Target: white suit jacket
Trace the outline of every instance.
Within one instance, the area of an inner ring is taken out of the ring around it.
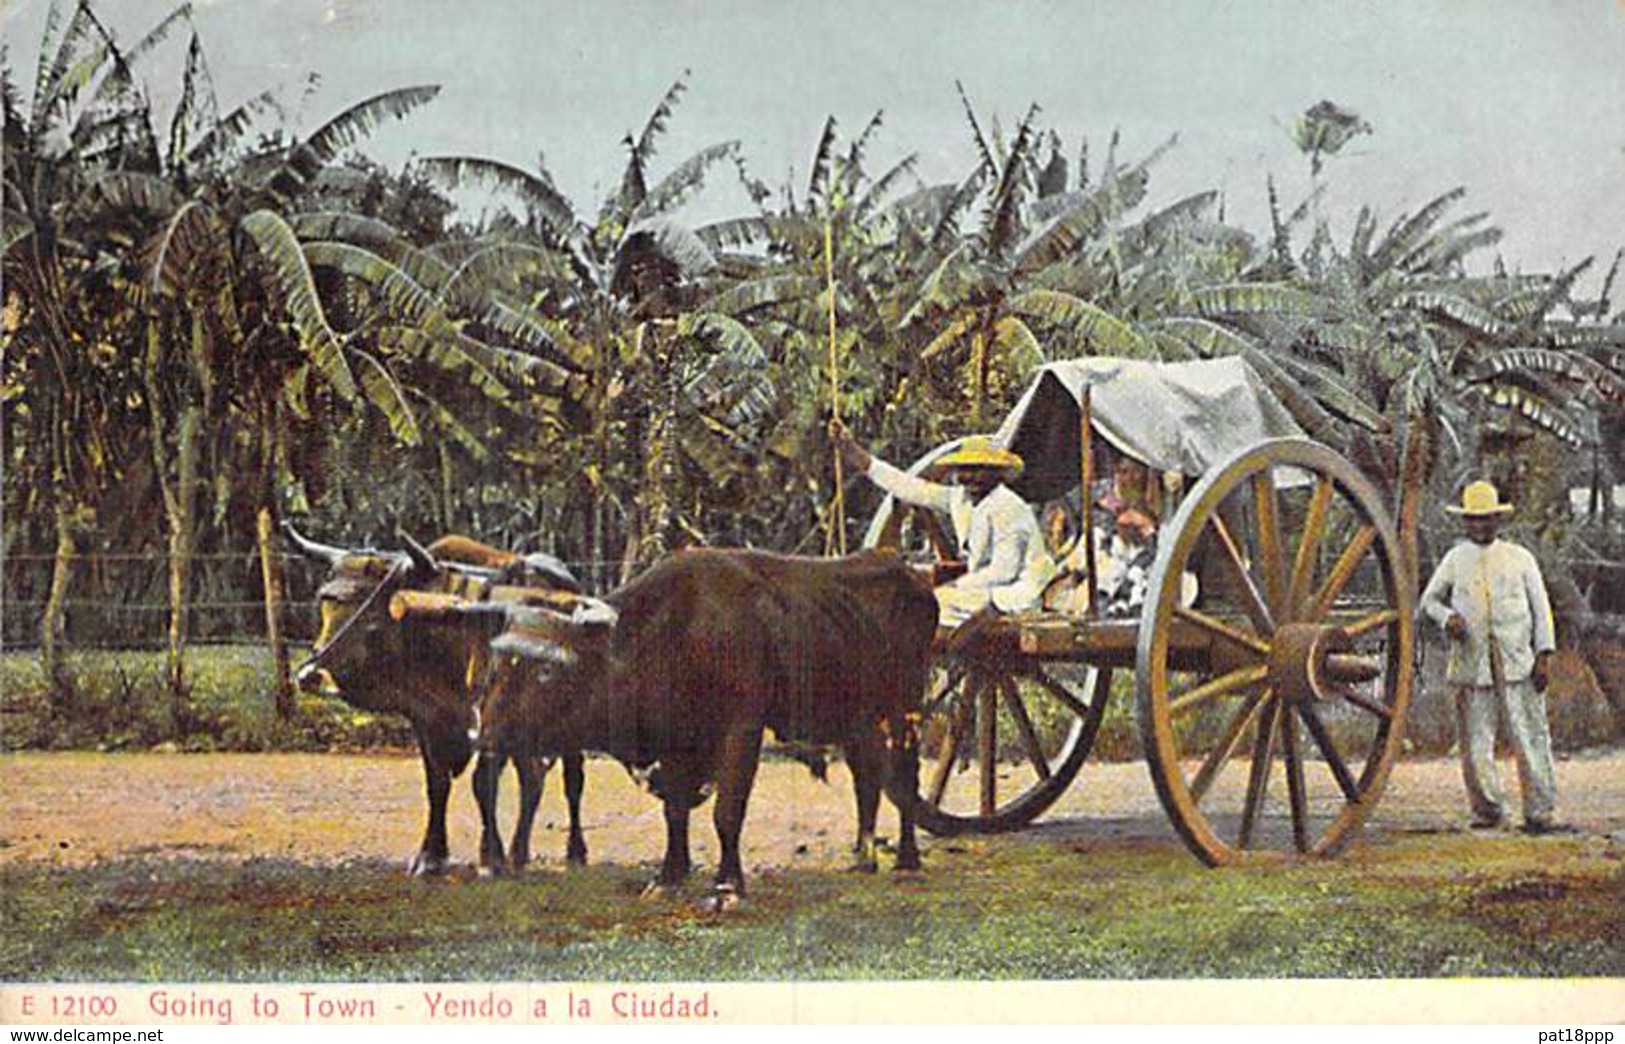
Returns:
[[[1467,622],[1468,640],[1451,642],[1446,679],[1456,685],[1491,686],[1490,640],[1500,647],[1506,682],[1517,682],[1530,677],[1536,652],[1555,650],[1555,633],[1548,595],[1535,557],[1525,548],[1501,539],[1484,546],[1467,541],[1455,545],[1439,564],[1422,595],[1422,608],[1441,628],[1453,611]]]
[[[995,608],[1005,613],[1037,607],[1045,586],[1056,572],[1032,508],[1018,494],[1001,484],[974,505],[964,487],[933,483],[908,474],[874,457],[867,476],[888,493],[905,502],[945,513],[951,520],[958,544],[967,561],[967,573],[952,582],[958,589],[987,591]]]

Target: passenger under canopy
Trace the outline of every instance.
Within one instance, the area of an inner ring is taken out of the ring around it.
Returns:
[[[1272,438],[1304,437],[1304,433],[1249,365],[1239,357],[1177,363],[1157,363],[1106,357],[1088,357],[1046,364],[993,437],[994,443],[1012,450],[1022,457],[1026,468],[1012,487],[1029,501],[1041,502],[1057,498],[1079,485],[1080,404],[1085,388],[1090,388],[1090,409],[1094,431],[1120,452],[1159,471],[1197,477],[1231,454]]]

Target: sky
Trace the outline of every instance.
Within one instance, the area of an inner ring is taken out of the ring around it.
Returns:
[[[916,152],[924,181],[959,180],[974,162],[974,146],[955,83],[961,82],[983,126],[1012,132],[1032,103],[1063,140],[1069,160],[1086,138],[1096,170],[1114,130],[1121,133],[1120,158],[1135,161],[1175,134],[1179,145],[1152,170],[1150,206],[1213,187],[1223,191],[1228,219],[1258,233],[1268,229],[1266,177],[1274,176],[1289,207],[1310,188],[1308,164],[1288,136],[1294,117],[1324,98],[1357,112],[1375,129],[1326,162],[1323,210],[1342,239],[1362,203],[1387,223],[1459,184],[1469,191],[1453,216],[1486,210],[1507,235],[1497,249],[1515,270],[1550,271],[1596,256],[1582,289],[1595,288],[1625,239],[1625,0],[1139,0],[1135,2],[826,0],[799,3],[740,0],[194,0],[195,19],[225,109],[275,86],[307,131],[354,102],[394,86],[442,84],[437,101],[367,139],[365,151],[394,168],[416,155],[478,155],[532,168],[540,154],[578,211],[592,214],[624,169],[623,136],[639,131],[664,92],[686,69],[689,88],[658,147],[657,176],[706,145],[738,139],[752,173],[776,189],[789,180],[801,193],[825,118],[834,114],[849,141],[878,109],[886,121],[869,154],[874,171]],[[8,61],[24,84],[31,81],[45,0],[0,0]],[[125,42],[133,41],[175,5],[147,0],[100,0],[96,8]],[[160,109],[178,81],[185,44],[179,37],[144,68]],[[701,220],[744,212],[744,198],[720,170],[692,215]],[[302,97],[310,72],[321,76],[316,93]]]

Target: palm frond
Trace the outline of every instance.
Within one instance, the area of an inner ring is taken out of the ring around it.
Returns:
[[[37,134],[43,134],[53,112],[81,89],[104,59],[103,52],[92,52],[92,61],[86,61],[80,50],[82,43],[94,36],[98,28],[87,5],[75,2],[73,13],[60,37],[53,40],[61,23],[61,7],[58,0],[53,0],[48,12],[35,79],[34,102],[28,126]],[[68,75],[77,62],[79,70],[72,78]]]
[[[387,120],[403,118],[437,96],[441,89],[438,85],[421,85],[390,90],[356,103],[329,120],[291,150],[280,170],[272,178],[271,187],[285,196],[292,196],[307,186],[320,170],[343,150],[370,134]]]
[[[545,352],[555,363],[572,372],[585,373],[589,360],[571,351],[572,343],[566,336],[557,336],[549,320],[531,311],[498,300],[490,303],[482,318],[484,324],[515,342],[535,351]]]
[[[991,198],[983,227],[984,244],[994,258],[1003,260],[1016,245],[1023,230],[1023,206],[1033,187],[1033,171],[1028,157],[1036,139],[1035,122],[1041,109],[1035,104],[1030,107],[1019,127]]]
[[[713,166],[738,154],[739,141],[729,141],[703,149],[677,167],[650,190],[630,215],[630,223],[634,224],[657,215],[665,214],[681,206],[703,186],[706,173]]]
[[[1602,395],[1615,401],[1625,401],[1625,379],[1601,363],[1577,352],[1533,347],[1518,347],[1500,350],[1478,361],[1467,379],[1477,382],[1494,381],[1502,377],[1537,374],[1560,378],[1595,388]]]
[[[205,104],[201,94],[204,89],[200,82],[206,75],[201,43],[194,30],[188,49],[182,80],[182,93],[171,118],[169,140],[166,152],[166,168],[172,172],[181,171],[190,146],[189,138],[195,134],[201,139],[200,125]]]
[[[288,216],[287,220],[301,241],[335,240],[366,247],[375,251],[382,251],[408,244],[404,234],[394,226],[384,220],[349,211],[310,211]]]
[[[957,316],[925,346],[919,356],[922,361],[927,361],[948,352],[979,324],[980,319],[974,312],[966,312]]]
[[[1337,448],[1345,447],[1348,441],[1335,419],[1299,381],[1275,362],[1272,354],[1249,347],[1240,353],[1298,424],[1311,438]]]
[[[915,301],[900,323],[900,327],[908,327],[932,311],[954,308],[963,303],[967,296],[981,285],[978,274],[971,261],[968,244],[961,243],[952,250],[927,274],[915,296]]]
[[[426,176],[451,189],[472,186],[495,189],[509,193],[527,205],[549,230],[559,237],[567,235],[575,223],[573,209],[544,170],[539,176],[497,160],[472,157],[434,156],[418,160],[415,167]]]
[[[762,215],[751,217],[728,219],[708,224],[694,229],[695,234],[713,251],[743,247],[773,240],[782,236],[788,230],[789,220],[779,215]]]
[[[1007,315],[999,318],[993,325],[993,343],[1025,369],[1035,369],[1048,361],[1047,353],[1029,326],[1016,316]]]
[[[1206,319],[1180,316],[1154,320],[1144,324],[1150,333],[1174,338],[1186,346],[1186,350],[1202,358],[1213,358],[1241,354],[1257,348],[1255,342],[1243,334],[1219,323]]]
[[[502,240],[481,246],[459,262],[455,268],[445,269],[443,277],[435,284],[435,289],[448,300],[472,305],[500,288],[517,290],[529,280],[538,278],[555,283],[567,283],[571,277],[570,263],[556,252],[521,241]]]
[[[826,120],[812,163],[807,192],[808,205],[816,212],[820,209],[827,209],[828,203],[827,196],[832,177],[837,129],[837,119],[831,114]]]
[[[864,158],[870,141],[883,124],[883,111],[877,110],[866,125],[864,129],[852,143],[841,169],[837,187],[839,197],[849,201],[857,195],[857,188],[865,174]]]
[[[658,138],[665,132],[669,119],[682,95],[687,91],[686,79],[689,74],[686,69],[667,91],[649,118],[635,142],[629,134],[625,141],[629,152],[627,165],[619,189],[606,207],[604,215],[623,227],[629,222],[630,216],[642,203],[647,192],[647,168],[655,154]]]
[[[716,350],[685,384],[684,391],[690,402],[707,412],[719,413],[730,426],[752,423],[769,414],[776,398],[772,382],[767,376],[768,356],[755,336],[748,328],[729,316],[713,313],[697,313],[684,316],[679,325],[679,334],[715,342]]]
[[[239,142],[254,120],[261,114],[276,107],[275,96],[271,91],[265,91],[245,102],[209,127],[185,156],[185,167],[194,171],[208,168],[224,156]]]
[[[417,445],[420,438],[419,428],[401,385],[384,363],[365,351],[352,348],[352,353],[359,363],[359,383],[365,399],[376,407],[388,422],[391,431],[399,441],[407,445]]]
[[[150,174],[131,171],[113,171],[98,175],[87,188],[74,207],[78,212],[89,215],[100,205],[116,210],[131,210],[164,215],[172,214],[182,205],[183,199],[168,179]]]
[[[204,266],[218,263],[229,250],[229,234],[215,211],[202,201],[194,200],[184,204],[170,216],[148,251],[150,259],[147,264],[149,290],[155,294],[173,294],[181,292],[192,282],[192,275]]]
[[[247,215],[240,225],[265,259],[299,335],[301,346],[308,352],[317,371],[342,399],[353,402],[357,393],[355,379],[346,360],[344,342],[329,324],[316,289],[312,273],[300,244],[291,227],[274,211],[260,210]]]
[[[1198,313],[1207,318],[1231,316],[1280,316],[1323,317],[1329,304],[1315,293],[1276,283],[1234,283],[1201,288],[1191,292],[1192,303]]]
[[[875,180],[859,199],[854,209],[855,221],[861,221],[868,215],[890,194],[897,182],[908,176],[913,175],[918,161],[918,154],[911,154],[896,164]]]
[[[1419,244],[1446,209],[1464,197],[1466,193],[1465,187],[1456,187],[1430,201],[1414,215],[1399,217],[1371,256],[1371,270],[1381,272],[1397,266],[1399,261]]]
[[[1009,299],[1006,307],[1013,313],[1033,318],[1067,331],[1088,346],[1094,354],[1140,358],[1148,358],[1153,354],[1144,338],[1130,325],[1103,308],[1075,296],[1054,290],[1038,289],[1024,292]]]
[[[961,82],[956,79],[955,86],[972,132],[973,141],[977,148],[982,169],[990,174],[997,172],[1000,168],[979,123]]]
[[[946,249],[949,243],[959,233],[959,223],[964,212],[975,200],[987,178],[993,175],[997,169],[980,163],[956,189],[943,208],[929,238],[931,249]]]
[[[817,297],[825,288],[822,279],[804,274],[779,274],[739,283],[729,287],[706,304],[706,310],[721,315],[738,316],[762,309],[787,304],[798,304]]]
[[[1332,413],[1377,434],[1390,434],[1393,426],[1384,415],[1366,403],[1358,392],[1329,370],[1304,360],[1295,359],[1285,353],[1273,353],[1272,358],[1305,390],[1323,407]]]
[[[1446,319],[1468,330],[1492,339],[1506,336],[1512,328],[1487,309],[1482,308],[1463,298],[1442,291],[1418,290],[1397,294],[1393,300],[1394,307],[1420,311],[1441,319]]]
[[[1528,389],[1512,384],[1489,383],[1477,386],[1491,405],[1515,413],[1534,426],[1577,448],[1586,444],[1586,432],[1576,420],[1545,397]]]

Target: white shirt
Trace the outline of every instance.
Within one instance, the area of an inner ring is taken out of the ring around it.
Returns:
[[[1033,510],[1020,496],[1001,483],[974,505],[965,487],[933,483],[911,475],[873,457],[867,477],[901,501],[945,513],[951,521],[959,545],[966,557],[968,572],[952,582],[955,588],[987,591],[995,607],[1003,612],[1014,612],[1035,607],[1055,570]]]
[[[1422,609],[1442,628],[1453,611],[1465,619],[1468,635],[1466,641],[1451,641],[1446,680],[1457,685],[1489,686],[1493,683],[1489,657],[1490,639],[1500,648],[1505,682],[1517,682],[1530,677],[1536,653],[1555,649],[1555,633],[1549,599],[1536,559],[1527,549],[1507,541],[1496,540],[1485,546],[1468,541],[1457,544],[1444,556],[1422,595]]]

